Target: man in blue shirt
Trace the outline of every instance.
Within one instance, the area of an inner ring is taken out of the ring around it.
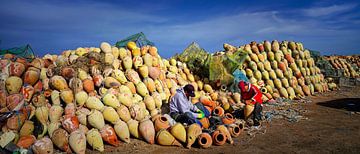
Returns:
[[[194,123],[198,123],[201,127],[202,125],[198,119],[201,119],[210,115],[209,111],[199,102],[194,105],[190,101],[189,97],[195,97],[194,87],[190,84],[183,86],[183,88],[176,89],[176,93],[170,100],[170,115],[175,121],[188,124],[189,125]]]

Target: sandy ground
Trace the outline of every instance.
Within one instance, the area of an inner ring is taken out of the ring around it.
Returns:
[[[303,103],[299,105],[307,111],[302,115],[307,119],[303,119],[298,122],[290,122],[284,119],[274,119],[270,122],[263,122],[263,129],[254,135],[250,135],[246,132],[242,133],[239,137],[234,139],[234,145],[226,144],[223,146],[213,146],[207,149],[201,149],[196,146],[190,149],[175,147],[170,147],[155,145],[150,145],[140,140],[132,139],[130,144],[123,144],[117,148],[106,145],[105,153],[246,153],[250,152],[257,153],[360,153],[360,87],[343,87],[338,91],[334,91],[309,97],[307,99],[312,101],[309,103]],[[96,151],[88,150],[87,153],[97,153]]]

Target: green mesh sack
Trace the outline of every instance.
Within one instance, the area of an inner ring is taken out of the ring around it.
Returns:
[[[34,52],[29,44],[26,45],[18,47],[16,47],[4,50],[0,50],[0,55],[11,54],[16,55],[14,56],[19,57],[27,59],[29,61],[30,61],[35,58]]]
[[[209,80],[212,81],[220,81],[222,85],[223,84],[228,85],[232,83],[234,81],[233,72],[238,69],[238,67],[242,65],[248,55],[247,54],[244,50],[239,50],[232,54],[227,54],[216,56],[212,56],[212,58],[209,63]]]
[[[122,47],[126,47],[128,42],[132,41],[136,43],[138,47],[143,47],[141,46],[149,45],[154,46],[155,44],[147,39],[144,33],[142,32],[135,34],[128,37],[124,39],[117,42],[116,42],[115,46],[119,48]]]

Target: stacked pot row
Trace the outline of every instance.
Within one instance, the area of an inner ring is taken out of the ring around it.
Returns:
[[[274,98],[281,97],[292,99],[312,95],[316,92],[323,92],[329,89],[327,84],[324,79],[324,77],[320,70],[315,64],[314,60],[308,50],[303,47],[302,43],[283,41],[280,44],[277,40],[271,41],[273,42],[265,41],[260,43],[252,42],[243,46],[240,46],[241,49],[248,53],[247,59],[243,65],[243,71],[249,79],[252,84],[259,86],[264,94],[263,100],[266,100]]]
[[[346,77],[352,77],[354,78],[359,77],[359,72],[356,71],[356,68],[359,68],[360,64],[360,60],[359,57],[353,56],[355,57],[349,56],[343,56],[345,57],[339,56],[326,56],[325,59],[329,61],[333,68],[334,69],[339,70],[337,69],[342,69],[343,71],[343,75]]]
[[[104,142],[117,147],[120,140],[127,143],[131,141],[129,137],[140,138],[152,144],[156,140],[158,144],[168,145],[167,139],[171,135],[176,137],[178,131],[170,131],[170,135],[158,127],[165,120],[161,115],[161,109],[163,102],[167,103],[170,97],[176,93],[176,89],[189,83],[193,84],[196,90],[196,97],[191,101],[198,102],[200,97],[205,96],[210,100],[220,100],[219,94],[213,90],[209,84],[205,84],[191,73],[185,64],[172,59],[168,61],[158,55],[156,47],[150,46],[137,47],[134,42],[129,42],[126,48],[115,48],[104,42],[97,48],[81,48],[65,51],[60,55],[46,55],[42,58],[37,58],[29,62],[21,58],[16,58],[12,55],[7,55],[0,60],[1,68],[0,100],[1,112],[12,111],[17,114],[12,114],[2,126],[2,137],[6,138],[0,142],[3,147],[10,142],[16,143],[18,147],[26,149],[30,148],[36,153],[53,153],[54,145],[59,149],[68,153],[84,153],[87,144],[99,151],[104,151]],[[180,141],[188,144],[193,141],[185,141],[182,137]],[[184,127],[180,124],[175,125],[178,127]],[[194,140],[198,137],[190,137]]]

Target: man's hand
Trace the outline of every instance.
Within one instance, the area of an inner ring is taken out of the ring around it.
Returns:
[[[245,100],[245,104],[248,105],[252,104],[252,100]]]
[[[205,114],[200,110],[196,112],[198,113],[196,118],[201,119],[205,117]]]

